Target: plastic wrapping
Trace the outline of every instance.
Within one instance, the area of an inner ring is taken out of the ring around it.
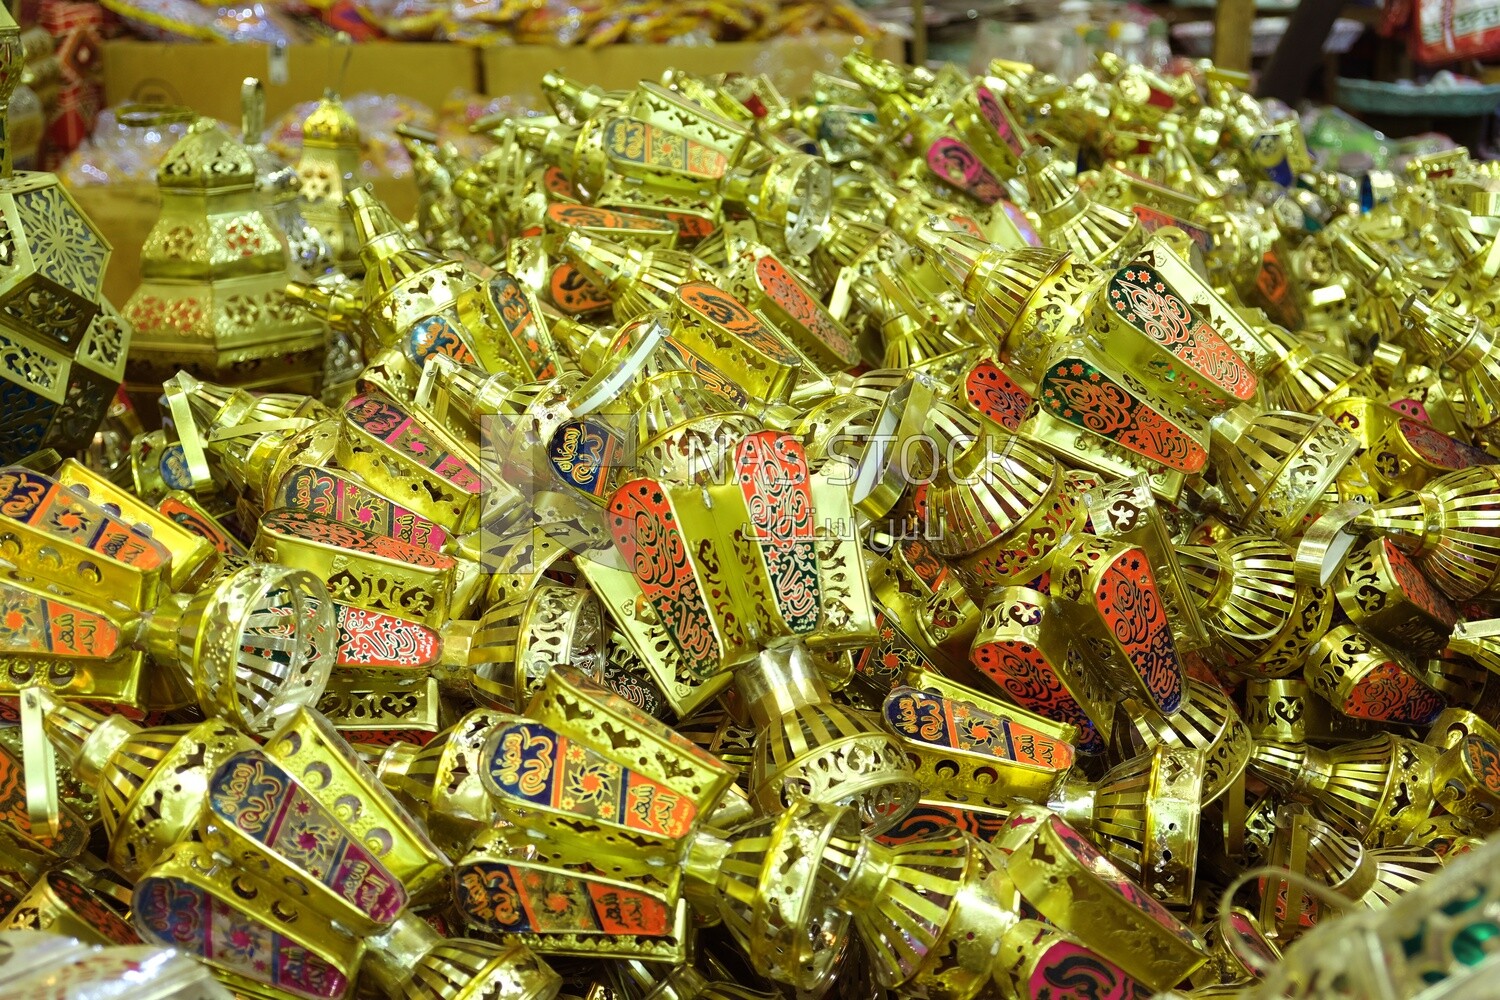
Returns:
[[[76,187],[89,185],[152,181],[156,170],[165,154],[186,132],[188,125],[182,122],[144,128],[132,127],[121,122],[115,110],[106,110],[100,114],[94,130],[90,137],[65,160],[59,171],[70,186]]]
[[[358,94],[344,102],[359,123],[364,143],[362,168],[368,176],[404,177],[410,174],[410,159],[396,136],[396,128],[405,123],[436,132],[442,141],[451,143],[467,157],[477,157],[490,147],[491,139],[469,132],[471,123],[500,110],[508,114],[526,112],[525,104],[509,98],[485,99],[456,91],[437,113],[420,103],[392,96]],[[150,183],[167,151],[185,134],[188,126],[183,122],[134,127],[121,122],[118,108],[102,112],[91,136],[61,164],[60,172],[71,187],[137,182]],[[314,105],[310,102],[291,108],[268,129],[267,144],[281,158],[294,162],[301,147],[301,123]]]
[[[172,950],[146,946],[101,948],[84,945],[73,939],[31,931],[9,931],[0,933],[0,997],[24,997],[28,1000],[229,1000],[230,994],[216,982],[206,968]]]
[[[190,40],[289,44],[306,40],[306,35],[292,19],[272,5],[256,3],[242,5],[206,6],[190,0],[102,0],[103,6],[123,19],[132,30],[144,37],[160,40]]]

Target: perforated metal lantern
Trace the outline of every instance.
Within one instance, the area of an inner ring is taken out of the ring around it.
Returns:
[[[47,448],[65,455],[82,449],[92,439],[121,381],[132,329],[100,294],[111,247],[52,173],[13,172],[5,110],[25,67],[20,31],[8,13],[0,12],[0,464],[10,463]]]
[[[346,195],[359,186],[362,141],[358,123],[335,93],[329,90],[302,124],[303,145],[301,155],[295,168],[304,204],[303,216],[328,244],[334,265],[341,270],[358,269],[361,241],[343,204]]]
[[[122,310],[137,330],[128,373],[132,392],[144,403],[156,399],[163,381],[180,371],[238,388],[314,392],[323,370],[325,332],[320,324],[294,307],[283,292],[290,276],[283,235],[256,192],[257,170],[252,154],[216,121],[200,117],[168,152],[156,174],[163,208],[141,250],[141,282]]]

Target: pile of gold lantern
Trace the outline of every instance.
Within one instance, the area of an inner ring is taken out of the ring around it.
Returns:
[[[973,998],[1452,996],[1485,962],[1500,890],[1484,841],[1500,822],[1500,347],[1500,179],[1460,148],[1357,179],[1318,167],[1294,118],[1260,105],[1241,78],[1202,63],[1170,76],[1104,56],[1076,82],[1003,61],[981,74],[901,67],[857,52],[794,98],[759,77],[702,78],[674,71],[624,92],[546,76],[552,116],[481,121],[495,144],[477,159],[408,129],[422,199],[415,223],[400,221],[358,179],[358,127],[333,94],[314,110],[295,171],[260,145],[259,89],[247,83],[245,135],[196,121],[160,166],[162,213],[143,250],[140,287],[118,314],[98,293],[109,248],[50,175],[4,172],[0,315],[0,704],[16,724],[0,730],[0,932],[47,931],[104,952],[1,932],[0,967],[83,982],[154,966],[157,944],[201,960],[217,986],[174,959],[141,978],[201,996],[539,1000],[807,996]],[[23,55],[13,25],[0,52],[14,69]]]

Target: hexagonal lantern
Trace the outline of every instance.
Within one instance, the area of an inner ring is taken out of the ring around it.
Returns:
[[[200,117],[166,154],[156,174],[162,209],[141,251],[141,282],[122,310],[137,331],[128,366],[128,388],[144,412],[152,412],[163,381],[181,370],[199,378],[239,388],[317,393],[327,338],[322,324],[294,307],[284,293],[289,276],[289,260],[283,236],[256,191],[256,166],[249,152],[215,120]]]
[[[14,172],[4,110],[25,66],[19,29],[8,13],[0,6],[0,464],[8,464],[49,448],[65,456],[88,446],[121,381],[132,329],[101,295],[101,286],[111,247],[52,173]]]
[[[289,260],[289,272],[296,280],[313,281],[327,273],[333,264],[333,253],[323,235],[305,219],[302,211],[301,180],[294,168],[269,149],[265,141],[265,98],[263,85],[259,79],[251,77],[243,80],[241,94],[241,139],[256,168],[256,186],[262,205],[279,227],[286,238]]]
[[[361,184],[359,177],[362,145],[358,123],[331,89],[302,123],[302,153],[296,166],[304,202],[303,217],[320,232],[332,250],[335,264],[346,271],[358,270],[361,245],[343,203],[346,195]]]

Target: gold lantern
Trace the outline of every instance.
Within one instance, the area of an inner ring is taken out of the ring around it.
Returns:
[[[303,217],[320,233],[330,249],[334,265],[342,269],[358,267],[361,241],[344,206],[345,196],[360,185],[361,134],[358,124],[337,95],[329,90],[302,124],[302,152],[296,167],[304,202]]]
[[[1437,755],[1435,749],[1399,736],[1384,734],[1327,751],[1298,744],[1265,741],[1255,746],[1250,764],[1253,772],[1283,793],[1311,804],[1318,815],[1371,846],[1400,845],[1426,820],[1433,806],[1432,776]]]
[[[131,390],[143,406],[155,401],[161,381],[179,371],[245,388],[282,387],[292,391],[315,392],[321,379],[326,340],[321,324],[299,313],[283,293],[290,275],[287,252],[281,235],[256,193],[257,170],[250,153],[213,119],[199,119],[169,152],[156,173],[163,206],[141,252],[141,283],[122,310],[137,331],[128,368]]]
[[[101,286],[111,247],[52,174],[12,171],[12,150],[4,112],[25,68],[21,33],[8,12],[0,15],[0,205],[9,249],[0,275],[0,463],[13,463],[48,448],[65,455],[86,448],[103,418],[123,377],[132,328],[102,297]]]

